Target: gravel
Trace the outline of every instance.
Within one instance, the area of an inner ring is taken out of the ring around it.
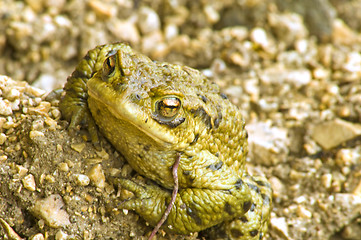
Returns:
[[[126,41],[133,47],[156,60],[188,65],[199,69],[216,82],[239,108],[249,124],[251,150],[247,163],[250,173],[263,173],[269,178],[274,190],[273,197],[274,204],[268,239],[359,239],[361,215],[361,42],[359,14],[361,1],[318,0],[314,1],[264,1],[256,0],[198,1],[178,0],[132,1],[128,0],[106,1],[93,0],[53,1],[34,0],[30,1],[5,0],[0,2],[0,52],[0,73],[7,76],[0,76],[0,224],[0,236],[7,234],[12,239],[138,239],[151,233],[152,227],[132,211],[124,211],[113,206],[116,200],[131,197],[132,193],[114,188],[107,180],[109,176],[136,177],[142,179],[106,141],[102,142],[103,150],[97,151],[88,141],[85,129],[74,135],[68,134],[66,121],[62,121],[56,96],[46,96],[51,89],[62,87],[79,60],[90,49],[97,45],[118,41]],[[175,239],[176,236],[160,231],[156,239]],[[181,235],[178,239],[201,239],[201,233],[186,237]]]

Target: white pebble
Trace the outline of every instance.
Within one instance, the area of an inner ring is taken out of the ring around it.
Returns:
[[[98,165],[93,166],[89,172],[87,174],[90,179],[96,187],[100,188],[104,188],[105,186],[105,176],[101,165],[100,164],[96,164]]]
[[[35,191],[36,189],[36,185],[34,177],[32,174],[28,174],[27,177],[26,175],[22,181],[24,188],[30,191]]]
[[[90,178],[87,176],[83,174],[75,174],[74,175],[73,174],[75,181],[77,185],[81,186],[85,186],[89,185],[90,181]]]
[[[6,99],[5,100],[1,99],[0,100],[0,115],[2,115],[7,116],[12,115],[12,110],[10,102]]]
[[[147,34],[149,33],[160,29],[160,20],[158,14],[152,9],[148,7],[141,7],[139,11],[138,18],[138,23],[142,34]]]

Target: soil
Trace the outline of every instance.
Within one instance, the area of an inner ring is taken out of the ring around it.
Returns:
[[[328,239],[332,240],[361,239],[361,44],[360,23],[361,1],[318,0],[292,1],[229,0],[223,1],[155,0],[151,1],[109,0],[101,1],[97,0],[47,1],[40,0],[22,1],[5,0],[0,2],[0,54],[0,73],[8,76],[0,76],[0,225],[0,239],[147,239],[153,228],[134,212],[116,208],[115,201],[132,196],[129,192],[119,189],[108,182],[110,176],[143,178],[133,171],[123,158],[106,140],[102,138],[102,149],[98,150],[91,144],[86,130],[80,129],[75,133],[69,133],[58,108],[58,95],[51,90],[62,87],[82,56],[96,45],[120,41],[128,42],[132,47],[156,60],[185,64],[200,70],[218,84],[245,116],[248,124],[250,151],[247,164],[250,172],[266,175],[273,187],[273,209],[269,232],[264,239]],[[201,232],[189,236],[177,236],[160,231],[155,239],[203,239]]]

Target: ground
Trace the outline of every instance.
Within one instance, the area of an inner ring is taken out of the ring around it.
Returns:
[[[250,138],[250,152],[247,165],[250,171],[259,174],[263,173],[271,182],[274,190],[273,199],[274,203],[268,239],[359,239],[361,232],[361,48],[360,21],[361,1],[266,1],[253,0],[239,1],[160,1],[97,0],[81,1],[13,1],[0,1],[0,31],[4,33],[0,37],[0,73],[10,77],[0,77],[0,221],[0,239],[13,230],[14,238],[39,239],[43,237],[51,239],[142,239],[149,235],[153,229],[133,212],[114,208],[113,200],[130,197],[131,193],[119,189],[108,182],[108,176],[139,177],[104,138],[101,151],[97,151],[88,140],[85,129],[76,134],[69,134],[66,122],[61,119],[56,96],[47,95],[52,89],[61,87],[80,59],[87,51],[97,45],[118,41],[128,42],[131,46],[154,59],[184,64],[199,69],[218,84],[245,116]],[[157,239],[183,239],[160,231]],[[197,233],[184,239],[201,239],[201,235]]]

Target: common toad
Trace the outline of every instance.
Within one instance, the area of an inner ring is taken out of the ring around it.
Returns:
[[[80,124],[88,127],[93,143],[99,143],[97,128],[127,160],[138,173],[157,183],[144,186],[131,180],[123,179],[119,181],[122,187],[134,192],[136,197],[122,203],[121,207],[135,211],[153,226],[161,219],[171,197],[170,191],[173,187],[172,167],[177,154],[181,155],[178,171],[179,191],[174,204],[164,227],[166,231],[178,234],[190,234],[218,225],[214,234],[209,234],[210,238],[223,238],[225,234],[230,239],[262,239],[268,227],[271,205],[271,186],[264,177],[248,175],[245,165],[245,160],[248,149],[245,122],[239,110],[220,92],[219,87],[198,71],[189,67],[151,60],[125,44],[117,43],[97,47],[88,52],[68,79],[64,88],[65,92],[59,105],[64,118],[70,121],[70,129]]]

